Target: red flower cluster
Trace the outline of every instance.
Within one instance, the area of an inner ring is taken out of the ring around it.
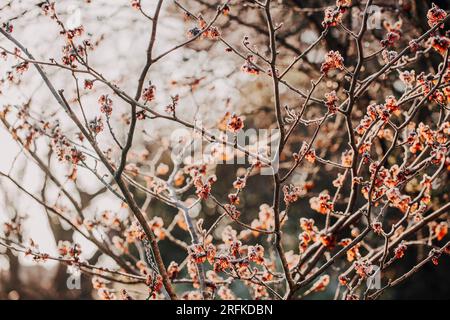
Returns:
[[[131,5],[133,9],[140,10],[141,8],[141,0],[131,0]]]
[[[107,96],[109,95],[103,95],[99,98],[98,102],[100,105],[100,111],[106,115],[107,117],[111,116],[113,109],[112,110],[113,101]]]
[[[284,199],[284,200],[286,204],[290,204],[296,202],[301,194],[302,189],[300,187],[292,185],[286,185],[283,187]]]
[[[208,27],[206,22],[201,15],[198,18],[198,27],[191,28],[188,32],[188,36],[192,38],[196,37],[197,36],[202,32],[203,32],[201,36],[203,38],[208,38],[212,40],[216,40],[220,38],[221,34],[218,28],[214,26],[212,26]]]
[[[94,119],[89,122],[89,128],[93,133],[98,134],[103,131],[104,127],[104,125],[102,120],[103,119],[99,117],[95,117]]]
[[[259,68],[256,67],[255,63],[255,59],[253,55],[248,55],[245,63],[241,68],[242,71],[249,74],[254,75],[258,75],[260,72]]]
[[[318,212],[322,214],[327,214],[333,211],[333,204],[331,200],[331,198],[328,192],[324,191],[320,193],[318,197],[312,197],[310,200],[310,205],[313,210]]]
[[[212,185],[217,179],[215,175],[210,177],[206,180],[206,182],[203,181],[203,177],[201,175],[197,175],[194,179],[194,185],[196,188],[196,193],[199,198],[202,199],[206,200],[209,196],[211,192],[211,189]]]
[[[386,21],[383,23],[384,27],[388,32],[385,38],[381,41],[381,45],[384,47],[393,46],[400,40],[401,36],[402,19],[401,21],[401,19],[399,20],[393,24],[390,23]]]
[[[325,13],[324,18],[322,25],[327,28],[329,27],[333,27],[339,25],[342,21],[342,17],[343,15],[351,5],[351,0],[337,0],[336,3],[336,7],[329,7],[325,9]]]
[[[2,26],[3,30],[4,30],[8,33],[12,33],[14,29],[12,24],[10,22],[6,22],[2,24]]]
[[[337,108],[336,104],[338,100],[338,98],[336,92],[337,91],[331,91],[333,92],[326,93],[325,96],[326,101],[325,102],[328,109],[328,111],[330,114],[334,114],[337,112]]]
[[[431,46],[438,52],[442,55],[445,56],[446,53],[450,46],[450,39],[446,37],[437,35],[431,38]]]
[[[227,128],[230,132],[235,133],[236,133],[242,129],[244,128],[244,123],[242,119],[243,118],[241,118],[235,114],[233,114],[227,124]]]
[[[52,17],[55,13],[55,3],[53,2],[42,2],[40,5],[40,6],[42,10],[45,15],[52,15]]]
[[[68,241],[59,241],[58,246],[58,251],[59,255],[63,258],[68,258],[74,261],[74,262],[78,262],[79,260],[79,256],[81,253],[81,248],[79,244],[73,244]]]
[[[67,30],[66,33],[65,33],[68,40],[71,41],[76,37],[80,37],[84,32],[84,27],[82,26],[80,26],[73,29]]]
[[[84,82],[84,88],[87,90],[91,90],[93,88],[94,82],[93,80],[89,80],[87,78]]]
[[[155,95],[156,89],[155,85],[150,84],[149,87],[145,88],[142,95],[145,102],[150,102],[154,100],[155,99]]]
[[[394,249],[394,254],[396,259],[400,259],[404,257],[405,253],[405,252],[407,249],[406,243],[402,242]]]
[[[305,252],[311,242],[316,242],[318,238],[317,236],[319,232],[318,228],[314,225],[315,223],[313,219],[300,218],[300,227],[302,231],[299,236],[299,250],[301,253]]]
[[[236,220],[240,217],[241,213],[235,206],[236,205],[230,204],[225,204],[224,207],[228,214],[232,219]]]
[[[248,257],[249,261],[254,262],[258,264],[263,264],[264,262],[264,249],[261,245],[257,245],[255,246],[249,246],[248,251]]]
[[[334,27],[338,25],[342,22],[342,15],[343,17],[342,11],[337,8],[329,7],[325,9],[324,18],[323,23],[322,21],[322,26],[326,28],[330,27]]]
[[[344,69],[343,58],[339,52],[337,51],[330,51],[325,55],[325,60],[322,64],[321,68],[321,72],[324,74],[328,74],[329,71],[337,69],[342,70]]]

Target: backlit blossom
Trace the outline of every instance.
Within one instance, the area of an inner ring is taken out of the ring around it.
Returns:
[[[343,58],[339,52],[337,51],[329,51],[325,56],[325,61],[322,63],[321,70],[322,73],[326,74],[330,71],[335,69],[342,70],[344,69]]]

